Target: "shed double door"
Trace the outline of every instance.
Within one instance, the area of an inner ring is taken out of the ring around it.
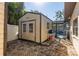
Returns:
[[[35,21],[25,21],[27,22],[23,22],[22,25],[22,38],[28,40],[35,41]],[[25,26],[24,28],[24,24],[26,24]],[[24,32],[24,30],[25,30],[25,31]]]

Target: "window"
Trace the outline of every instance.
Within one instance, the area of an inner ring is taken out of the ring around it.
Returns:
[[[26,32],[26,24],[23,24],[23,32]]]
[[[78,19],[75,19],[73,22],[73,35],[79,36],[78,35]]]
[[[47,23],[47,29],[49,29],[49,23]]]
[[[30,23],[29,26],[29,32],[33,32],[33,23]]]

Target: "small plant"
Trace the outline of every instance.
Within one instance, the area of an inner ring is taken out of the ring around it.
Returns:
[[[49,30],[48,33],[51,34],[52,34],[52,30]]]

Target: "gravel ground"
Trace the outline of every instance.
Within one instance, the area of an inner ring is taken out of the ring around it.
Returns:
[[[33,42],[22,40],[16,40],[8,42],[7,51],[7,56],[68,56],[67,47],[66,47],[62,44],[57,41],[52,42],[51,45],[47,46],[48,45],[41,45]]]

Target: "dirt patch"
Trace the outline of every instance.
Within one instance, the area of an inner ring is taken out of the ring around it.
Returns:
[[[7,55],[10,56],[67,56],[68,55],[67,52],[67,48],[58,42],[56,41],[54,41],[51,45],[47,46],[41,45],[33,42],[21,40],[16,40],[8,42],[7,51]]]

